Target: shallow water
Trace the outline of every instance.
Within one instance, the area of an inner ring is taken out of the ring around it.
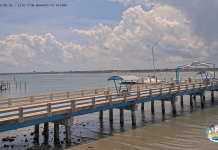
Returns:
[[[43,128],[43,124],[40,125],[40,137],[38,143],[34,142],[34,135],[30,135],[33,130],[33,126],[11,131],[4,132],[0,134],[0,139],[7,136],[11,137],[15,135],[14,142],[5,141],[7,142],[0,141],[0,149],[63,149],[67,148],[84,149],[164,149],[205,149],[210,146],[215,149],[216,144],[208,140],[205,133],[205,129],[211,124],[217,122],[217,107],[218,105],[217,92],[215,92],[215,101],[212,105],[210,98],[210,92],[206,92],[206,104],[203,110],[200,106],[200,99],[198,95],[193,107],[190,107],[189,102],[189,96],[184,96],[184,106],[180,107],[180,100],[176,101],[177,114],[173,116],[170,102],[165,102],[166,114],[163,116],[161,112],[161,105],[160,101],[155,101],[155,112],[153,115],[150,111],[150,102],[145,103],[145,111],[137,110],[136,113],[137,126],[131,126],[131,116],[130,111],[126,110],[124,112],[124,126],[120,125],[119,120],[119,110],[114,108],[114,119],[113,124],[110,124],[108,115],[108,111],[104,111],[104,117],[103,122],[99,122],[98,117],[98,113],[89,114],[83,116],[75,117],[74,124],[71,129],[72,133],[72,143],[68,144],[65,143],[65,130],[64,126],[60,126],[60,139],[59,144],[54,144],[53,135],[53,124],[50,123],[49,141],[46,143],[42,134]],[[93,74],[86,76],[79,74],[70,74],[66,75],[20,75],[20,79],[28,76],[27,89],[16,89],[11,86],[11,90],[2,91],[1,98],[4,98],[8,96],[20,96],[56,92],[69,91],[99,87],[113,86],[114,83],[106,82],[107,78],[115,74]],[[166,76],[168,79],[175,74],[170,73],[162,75]],[[192,76],[194,73],[184,73],[184,76]],[[143,76],[147,76],[147,74],[135,74],[141,77]],[[4,76],[5,79],[13,78],[13,76]],[[10,147],[3,147],[7,145]]]

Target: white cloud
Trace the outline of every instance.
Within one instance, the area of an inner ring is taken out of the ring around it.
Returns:
[[[81,36],[88,40],[88,45],[83,45],[75,44],[71,42],[60,43],[50,32],[44,36],[30,35],[25,34],[17,35],[10,35],[0,42],[0,47],[2,50],[0,53],[0,62],[5,64],[17,66],[29,66],[32,70],[32,66],[40,65],[46,68],[57,68],[67,70],[85,70],[108,69],[116,69],[119,64],[121,69],[145,69],[152,68],[152,58],[151,47],[154,46],[155,55],[159,63],[159,68],[169,68],[165,65],[173,65],[170,67],[175,67],[190,60],[194,60],[211,61],[211,54],[216,57],[218,53],[217,49],[218,45],[218,40],[214,40],[212,44],[208,44],[205,39],[193,33],[193,21],[191,17],[187,17],[186,13],[179,8],[173,5],[163,5],[159,2],[158,4],[154,5],[153,9],[149,11],[144,11],[140,5],[138,6],[128,8],[127,10],[123,12],[123,18],[118,25],[113,28],[110,27],[101,23],[99,25],[87,30],[71,29],[72,34],[76,34]],[[133,1],[122,1],[127,4]],[[142,0],[137,2],[144,2]]]
[[[209,56],[209,46],[206,46],[203,39],[196,35],[192,34],[192,29],[190,25],[191,20],[188,20],[187,18],[181,10],[171,6],[163,5],[165,6],[157,5],[152,10],[147,12],[142,9],[141,6],[137,6],[128,8],[123,14],[123,19],[117,27],[116,25],[113,29],[107,26],[100,24],[89,30],[85,30],[71,29],[72,33],[81,35],[89,40],[88,48],[92,48],[99,55],[104,58],[105,55],[108,56],[107,61],[111,62],[115,59],[123,62],[127,59],[129,63],[135,63],[137,59],[141,63],[140,68],[141,68],[145,65],[144,61],[148,61],[152,59],[151,50],[151,46],[153,45],[157,56],[159,60],[166,60],[167,57],[172,58],[172,57],[180,59],[181,58],[194,59],[207,59]],[[150,63],[145,68],[150,67]],[[159,65],[164,68],[165,66]]]

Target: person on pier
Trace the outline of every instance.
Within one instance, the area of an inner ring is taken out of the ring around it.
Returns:
[[[104,93],[106,97],[107,98],[108,98],[109,92],[107,88],[107,86],[104,91]]]

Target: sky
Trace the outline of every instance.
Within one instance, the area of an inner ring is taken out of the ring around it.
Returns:
[[[182,65],[189,64],[193,61],[198,61],[210,63],[215,63],[218,68],[217,58],[218,54],[218,0],[211,0],[206,2],[205,0],[113,0],[64,0],[60,1],[56,0],[49,1],[41,0],[36,1],[26,0],[0,0],[0,72],[21,72],[44,71],[108,70],[112,69],[117,70],[119,65],[119,70],[134,69],[153,69],[153,63],[152,46],[156,62],[159,68],[175,68]],[[36,6],[36,4],[49,4],[49,6]],[[66,4],[66,6],[56,6],[56,4]],[[31,7],[27,4],[35,4]]]

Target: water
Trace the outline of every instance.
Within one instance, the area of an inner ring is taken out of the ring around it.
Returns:
[[[53,139],[53,124],[50,122],[50,135],[48,143],[44,143],[44,136],[42,135],[43,125],[40,125],[40,136],[39,143],[35,143],[33,139],[34,135],[29,134],[33,131],[33,126],[11,131],[4,132],[0,134],[0,139],[7,136],[11,137],[15,135],[16,139],[12,142],[6,142],[0,141],[0,149],[25,149],[29,148],[36,149],[63,149],[73,147],[76,149],[89,149],[93,147],[95,149],[205,149],[209,147],[215,148],[216,144],[208,140],[204,131],[211,123],[217,123],[217,109],[218,103],[217,96],[217,92],[215,92],[215,101],[212,105],[210,98],[210,93],[206,91],[206,102],[204,110],[200,106],[200,99],[198,96],[196,101],[194,101],[194,106],[190,108],[189,101],[189,96],[184,96],[184,107],[180,107],[179,99],[176,103],[177,112],[176,116],[172,114],[171,106],[170,102],[165,102],[166,113],[163,117],[161,113],[161,105],[160,101],[155,101],[155,113],[151,115],[150,108],[150,102],[145,103],[145,111],[137,110],[136,113],[137,126],[131,126],[131,116],[130,111],[126,110],[124,112],[124,124],[122,127],[119,122],[119,110],[114,108],[114,119],[113,124],[109,123],[108,111],[104,111],[104,118],[103,122],[99,122],[98,117],[98,113],[95,113],[77,117],[75,119],[75,123],[72,127],[72,142],[68,146],[65,142],[64,126],[60,126],[60,143],[55,145]],[[58,75],[10,75],[0,77],[0,81],[9,81],[12,89],[0,92],[0,99],[4,98],[21,96],[43,94],[55,92],[61,92],[95,88],[103,87],[114,86],[113,82],[106,81],[106,79],[113,75],[119,75],[117,74],[91,74],[88,76],[81,74],[62,74]],[[18,83],[23,82],[21,83],[27,82],[27,87],[25,91],[23,83],[21,90],[19,83],[16,90],[15,85],[14,76],[15,76]],[[171,76],[175,76],[175,73],[162,73],[162,76],[166,76],[169,81]],[[195,73],[180,73],[180,76],[185,77],[189,76],[193,77]],[[137,74],[133,74],[141,77],[145,77],[152,74],[144,73]],[[7,145],[10,147],[3,147]]]

